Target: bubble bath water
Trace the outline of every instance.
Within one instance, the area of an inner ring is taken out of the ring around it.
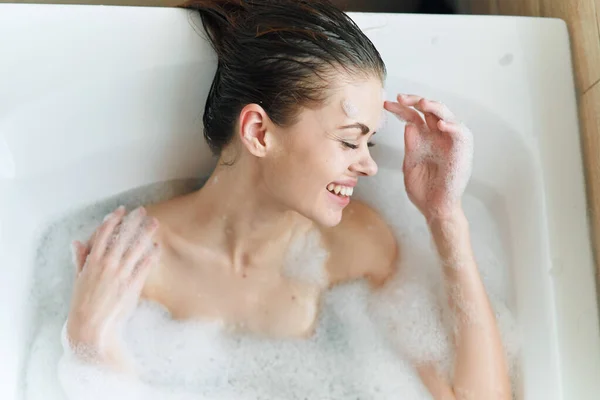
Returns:
[[[360,182],[361,197],[380,211],[394,230],[401,247],[399,273],[375,294],[363,281],[339,286],[325,294],[315,334],[309,339],[270,340],[228,333],[219,324],[194,321],[174,321],[160,304],[143,301],[126,326],[124,339],[134,358],[139,372],[137,380],[131,380],[78,363],[75,357],[62,357],[61,332],[67,316],[75,268],[70,259],[69,243],[74,239],[86,239],[107,214],[122,203],[129,211],[139,205],[160,201],[198,188],[202,182],[192,181],[165,182],[133,190],[64,216],[46,229],[40,242],[32,300],[37,311],[30,354],[25,370],[25,398],[50,400],[123,398],[132,399],[385,399],[431,399],[414,370],[410,360],[435,361],[451,374],[452,354],[448,332],[449,317],[439,262],[432,248],[424,220],[409,203],[403,190],[401,173],[381,171],[377,178]],[[465,195],[465,209],[471,223],[474,250],[483,279],[495,309],[514,377],[517,373],[518,332],[507,304],[510,297],[505,252],[493,219],[483,204],[475,198]],[[294,244],[284,272],[304,279],[319,279],[319,267],[326,260],[317,239],[309,238],[302,243]],[[385,199],[369,197],[369,189],[385,183],[388,195]]]

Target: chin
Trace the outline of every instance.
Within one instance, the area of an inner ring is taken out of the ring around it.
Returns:
[[[318,210],[312,210],[308,212],[304,212],[296,210],[299,214],[308,219],[314,223],[319,226],[328,228],[332,228],[340,224],[342,217],[342,210],[335,211],[333,210],[322,209]]]
[[[325,227],[332,228],[340,224],[342,220],[342,209],[334,210],[329,209],[327,210],[323,210],[319,212],[313,220],[318,224]]]
[[[338,204],[332,203],[330,198],[326,197],[327,198],[320,198],[311,205],[305,203],[303,204],[297,204],[288,208],[295,210],[296,212],[320,226],[330,228],[334,227],[340,224],[342,220],[343,211],[347,204]]]

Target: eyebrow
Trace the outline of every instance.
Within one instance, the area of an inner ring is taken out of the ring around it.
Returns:
[[[349,125],[341,126],[340,129],[356,129],[356,128],[360,129],[362,134],[365,135],[370,131],[370,128],[364,124],[360,123],[356,123]]]

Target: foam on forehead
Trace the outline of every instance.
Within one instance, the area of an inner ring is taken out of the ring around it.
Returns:
[[[376,129],[376,131],[380,131],[385,128],[387,124],[388,118],[386,111],[383,107],[383,103],[381,113],[380,122]],[[387,97],[387,93],[384,87],[381,90],[381,94],[382,102],[386,101]]]
[[[379,131],[383,130],[386,126],[387,125],[388,117],[385,109],[382,109],[381,114],[379,125],[377,127],[375,131]]]
[[[346,99],[342,101],[342,107],[346,115],[350,118],[356,118],[358,115],[359,110],[355,103],[348,99]]]
[[[358,116],[359,110],[358,106],[351,99],[347,98],[342,101],[342,108],[347,116],[350,118],[355,118]],[[380,124],[376,130],[380,130],[385,124],[386,119],[386,115],[385,110],[382,110],[382,115]],[[382,102],[386,100],[387,92],[386,94],[385,88],[381,88],[381,100]]]

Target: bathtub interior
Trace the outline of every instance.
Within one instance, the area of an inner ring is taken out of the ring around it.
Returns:
[[[3,358],[0,378],[1,398],[17,399],[34,316],[28,295],[35,272],[35,248],[40,230],[65,212],[144,184],[206,175],[215,163],[200,134],[204,101],[216,64],[208,45],[189,24],[188,15],[183,10],[116,7],[0,5],[0,36],[20,38],[0,44],[5,61],[0,68],[0,264],[7,275],[3,282],[0,334]],[[509,266],[513,306],[523,335],[519,399],[593,399],[600,390],[600,337],[586,215],[573,82],[565,27],[560,21],[485,17],[351,14],[379,48],[389,70],[386,86],[389,99],[397,92],[413,92],[445,101],[472,129],[476,142],[473,177],[466,194],[484,203],[498,227]],[[400,122],[391,118],[378,137],[373,153],[382,171],[401,169],[403,143]],[[371,190],[367,182],[358,191]]]

